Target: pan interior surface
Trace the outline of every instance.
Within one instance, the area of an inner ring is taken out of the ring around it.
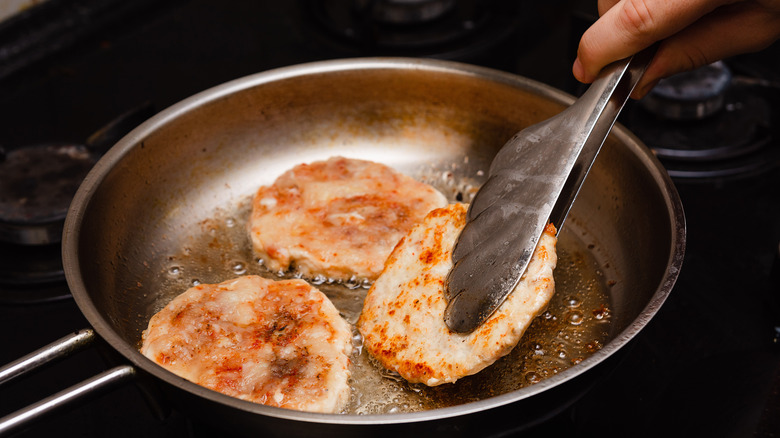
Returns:
[[[485,178],[493,155],[516,131],[560,112],[572,100],[561,93],[525,79],[475,67],[437,61],[367,60],[318,63],[250,76],[201,93],[155,116],[123,139],[99,162],[78,192],[65,226],[64,259],[69,285],[82,311],[101,336],[134,364],[173,385],[223,403],[226,397],[181,381],[145,359],[137,350],[150,317],[177,295],[196,283],[217,283],[239,275],[258,274],[277,279],[254,258],[245,228],[252,194],[294,165],[338,155],[381,162],[438,188],[453,202],[468,201]],[[414,419],[401,413],[453,407],[477,401],[479,410],[521,399],[574,377],[624,345],[652,316],[674,283],[681,244],[679,200],[654,159],[620,127],[606,142],[560,235],[555,300],[513,352],[493,367],[453,385],[431,389],[410,386],[379,370],[365,355],[353,357],[355,385],[373,387],[377,381],[387,381],[380,392],[353,397],[350,413],[327,421],[346,422],[377,415],[381,423]],[[321,278],[315,282],[329,296],[351,324],[358,317],[367,285],[360,282],[337,284]],[[305,413],[287,413],[237,400],[233,403],[244,410],[318,421]]]

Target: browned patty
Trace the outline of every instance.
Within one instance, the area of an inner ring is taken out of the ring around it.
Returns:
[[[452,265],[451,252],[458,235],[465,223],[466,204],[453,204],[447,207],[432,211],[400,241],[386,262],[384,269],[367,294],[362,312],[357,324],[366,349],[386,368],[397,372],[408,381],[434,386],[477,373],[511,351],[533,319],[545,309],[554,291],[553,270],[557,262],[555,228],[550,224],[543,234],[523,278],[503,304],[485,323],[472,333],[462,334],[451,332],[444,323],[445,297],[443,284]]]
[[[335,157],[328,160],[298,165],[281,175],[272,185],[261,187],[254,197],[249,229],[254,250],[272,271],[295,269],[308,279],[319,275],[335,279],[375,279],[381,271],[385,260],[401,237],[431,210],[446,205],[446,198],[435,189],[381,164],[362,160]]]
[[[272,281],[256,276],[244,276],[217,284],[195,286],[177,297],[151,318],[143,337],[142,353],[163,367],[190,381],[228,395],[258,403],[296,410],[333,413],[339,412],[349,399],[349,356],[352,348],[350,327],[323,293],[301,280]]]

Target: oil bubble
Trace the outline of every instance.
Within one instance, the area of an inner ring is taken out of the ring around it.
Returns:
[[[566,306],[572,308],[576,308],[580,306],[581,305],[581,301],[578,297],[574,296],[568,296],[570,297],[566,297],[564,301]]]
[[[173,277],[176,277],[180,275],[182,271],[181,267],[177,266],[170,266],[168,270],[168,274]]]
[[[232,265],[232,271],[237,275],[242,275],[246,273],[246,266],[241,262],[234,262]]]
[[[236,223],[235,219],[231,218],[227,218],[225,221],[225,224],[227,228],[233,228],[236,224]]]
[[[529,372],[525,375],[525,379],[527,383],[532,384],[539,382],[542,379],[540,375],[534,372]]]
[[[610,310],[603,306],[593,311],[594,318],[597,320],[604,320],[604,319],[609,317],[609,311]]]
[[[351,342],[353,347],[353,354],[356,356],[360,356],[361,353],[362,355],[363,347],[363,340],[362,336],[358,333],[358,334],[352,336]]]
[[[572,311],[566,314],[566,320],[569,324],[577,326],[581,325],[583,322],[584,318],[582,313],[578,311]]]
[[[588,352],[592,354],[596,351],[602,349],[602,344],[597,340],[593,340],[595,341],[588,342],[585,347]]]
[[[193,287],[194,286],[197,286],[201,284],[201,281],[198,279],[192,279],[191,283]]]
[[[345,286],[349,289],[353,290],[359,288],[361,285],[361,281],[355,276],[351,276],[348,280],[344,282],[344,286]]]

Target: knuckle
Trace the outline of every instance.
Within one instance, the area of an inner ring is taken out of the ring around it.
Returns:
[[[627,32],[633,35],[640,36],[644,36],[652,33],[656,27],[656,23],[652,12],[644,0],[628,0],[623,5],[620,16],[620,20],[623,24]]]
[[[680,64],[677,69],[680,71],[691,71],[697,68],[708,64],[712,62],[707,55],[706,51],[696,46],[692,46],[686,51],[685,51]]]

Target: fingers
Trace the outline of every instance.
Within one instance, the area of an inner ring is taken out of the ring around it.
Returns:
[[[780,37],[780,8],[773,10],[754,2],[746,2],[723,7],[704,17],[693,25],[663,41],[655,56],[631,97],[640,98],[646,94],[658,80],[676,73],[691,70],[734,55],[761,50]]]
[[[659,0],[620,0],[607,10],[585,33],[580,42],[577,59],[573,67],[573,73],[578,80],[588,83],[593,81],[600,70],[609,63],[632,55],[658,41],[675,34],[728,0],[697,0],[681,1]],[[610,0],[604,0],[598,4],[600,9],[609,7]]]

